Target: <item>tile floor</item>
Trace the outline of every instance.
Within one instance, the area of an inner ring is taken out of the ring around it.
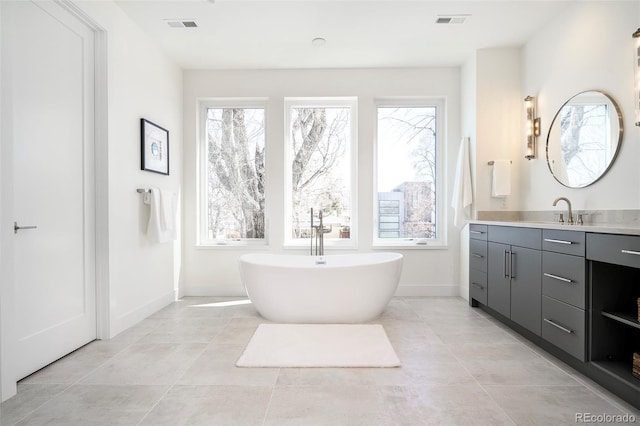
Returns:
[[[19,382],[17,396],[0,405],[0,424],[5,425],[331,425],[399,425],[458,424],[499,425],[503,424],[542,425],[576,424],[576,413],[633,415],[639,422],[640,413],[479,310],[470,308],[462,298],[394,298],[380,319],[372,322],[383,324],[402,363],[402,368],[282,369],[237,369],[234,365],[259,323],[265,322],[249,304],[228,305],[229,298],[186,298],[167,307],[111,340],[94,342]]]

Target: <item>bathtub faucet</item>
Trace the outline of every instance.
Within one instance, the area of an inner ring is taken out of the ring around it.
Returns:
[[[315,242],[315,256],[324,256],[324,243],[323,238],[324,234],[323,215],[321,209],[318,213],[319,225],[314,226],[314,219],[313,208],[311,208],[311,255],[314,256],[314,240]],[[314,237],[314,230],[315,232],[315,240]]]

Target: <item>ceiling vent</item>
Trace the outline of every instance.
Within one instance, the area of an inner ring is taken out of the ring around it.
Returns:
[[[174,28],[197,28],[198,26],[196,22],[191,20],[166,20],[167,23],[169,27]]]
[[[463,24],[469,15],[439,15],[436,20],[435,23],[440,24]]]

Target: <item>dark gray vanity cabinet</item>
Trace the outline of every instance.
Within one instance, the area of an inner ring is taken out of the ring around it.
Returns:
[[[477,231],[470,234],[470,282],[469,297],[471,306],[479,306],[538,345],[640,409],[640,378],[633,375],[634,355],[640,353],[640,235],[609,234],[597,232],[586,232],[586,227],[554,227],[533,228],[484,224],[472,224],[470,230]]]
[[[469,253],[469,289],[470,299],[472,306],[475,301],[487,305],[487,225],[476,225],[472,224],[470,228]]]
[[[487,285],[488,289],[487,306],[522,326],[537,335],[541,334],[541,280],[542,272],[541,229],[497,226],[488,226],[488,280]]]
[[[587,267],[585,257],[585,233],[577,231],[551,230],[544,229],[543,233],[542,292],[542,325],[541,336],[550,343],[582,361],[586,361],[586,287]]]
[[[508,318],[510,318],[511,312],[511,281],[508,264],[511,259],[509,255],[511,249],[511,245],[492,242],[488,242],[488,282],[491,292],[487,299],[486,305]]]

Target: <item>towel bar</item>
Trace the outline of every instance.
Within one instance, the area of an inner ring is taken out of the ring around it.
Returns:
[[[137,188],[137,192],[140,193],[149,193],[152,191],[149,189],[141,188]]]
[[[489,160],[487,164],[490,166],[493,166],[495,163],[495,161],[493,160],[490,161]],[[511,159],[509,162],[512,163]]]

